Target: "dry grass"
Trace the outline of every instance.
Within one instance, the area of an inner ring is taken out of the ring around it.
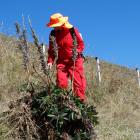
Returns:
[[[94,58],[88,58],[85,64],[85,72],[87,80],[87,89],[88,103],[97,105],[97,110],[99,113],[100,124],[96,128],[98,136],[98,140],[139,140],[140,136],[140,103],[139,105],[140,99],[140,89],[138,89],[138,85],[136,77],[136,72],[127,68],[107,63],[108,62],[101,62],[102,82],[99,86],[97,83],[96,74],[96,64]],[[17,46],[16,41],[10,38],[0,35],[0,82],[0,112],[4,111],[8,108],[6,107],[8,101],[17,99],[22,94],[19,94],[17,89],[24,83],[26,79],[26,75],[23,69],[22,64],[22,56]],[[8,129],[3,127],[5,126],[0,126],[0,134]]]
[[[140,90],[138,87],[138,85],[136,77],[137,76],[135,71],[133,70],[127,69],[127,68],[102,62],[101,64],[102,76],[102,82],[100,86],[96,85],[94,82],[95,88],[91,88],[93,86],[89,84],[93,82],[91,81],[96,81],[96,79],[88,80],[88,85],[89,85],[91,89],[89,90],[88,88],[88,93],[89,101],[90,103],[95,102],[99,113],[100,123],[97,127],[96,129],[98,134],[98,139],[101,140],[139,140],[140,136],[140,104],[139,106],[140,98]],[[86,68],[90,69],[88,70],[86,69],[89,75],[94,75],[91,73],[93,71],[95,75],[95,68],[91,71],[91,67],[95,66],[95,61],[91,59],[89,63],[86,64]],[[90,64],[92,63],[93,65]]]
[[[12,40],[11,39],[1,35],[0,38],[0,67],[1,65],[0,72],[0,99],[1,105],[10,100],[12,100],[16,97],[18,96],[17,89],[19,85],[20,85],[24,78],[25,77],[21,76],[21,73],[23,73],[23,71],[21,67],[21,59],[19,59],[21,54],[18,52],[16,42]],[[5,110],[6,107],[3,106],[2,108]]]

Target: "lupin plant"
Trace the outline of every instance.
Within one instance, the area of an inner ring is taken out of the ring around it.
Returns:
[[[56,38],[52,35],[50,35],[49,40],[53,48],[54,55],[55,57],[55,62],[58,58],[58,47],[56,42]]]
[[[38,50],[40,57],[39,57],[43,72],[44,72],[44,74],[48,75],[49,73],[48,69],[47,71],[47,66],[45,60],[45,56],[43,52],[43,47],[44,46],[40,45],[39,40],[32,26],[30,18],[28,18],[30,27],[32,34],[32,38],[33,36],[35,46],[39,49]]]
[[[23,57],[23,61],[24,69],[27,70],[28,70],[29,56],[29,49],[27,41],[27,37],[25,25],[24,28],[21,32],[20,25],[17,23],[15,23],[16,31],[17,35],[19,40],[18,45],[22,51]]]
[[[74,76],[75,67],[75,63],[77,56],[77,44],[78,46],[77,39],[74,31],[72,35],[73,40],[73,44],[72,55],[72,59],[74,63],[73,66],[72,79],[72,85],[71,86],[73,92],[73,88]]]
[[[75,62],[75,61],[77,57],[77,45],[78,45],[75,33],[72,34],[73,39],[73,43],[72,56],[73,61]]]

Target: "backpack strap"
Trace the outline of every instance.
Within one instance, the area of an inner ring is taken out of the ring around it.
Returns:
[[[52,30],[50,34],[49,40],[53,45],[55,48],[57,46],[56,39],[56,31],[54,30]]]
[[[69,29],[70,31],[70,33],[72,37],[73,41],[73,45],[76,45],[77,47],[77,43],[78,44],[76,35],[74,27],[73,27]],[[78,53],[77,57],[82,57],[85,61],[85,57],[82,52],[80,53]]]
[[[75,32],[74,27],[70,28],[69,30],[72,37],[73,39],[74,35],[76,35]]]
[[[78,42],[77,44],[77,39],[74,27],[70,28],[69,30],[73,40],[73,45],[75,46],[76,45],[77,47]]]
[[[52,30],[50,34],[50,36],[56,37],[55,36],[55,30]]]

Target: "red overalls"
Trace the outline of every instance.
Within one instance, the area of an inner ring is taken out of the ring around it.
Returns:
[[[76,60],[75,63],[75,68],[74,65],[74,63],[72,59],[72,50],[74,46],[73,45],[73,40],[69,29],[65,29],[65,28],[58,31],[55,31],[56,42],[57,42],[58,47],[58,51],[57,70],[57,78],[56,82],[58,87],[63,88],[67,88],[68,86],[68,77],[72,78],[71,79],[71,81],[74,74],[73,82],[73,86],[75,94],[82,100],[85,100],[85,96],[86,82],[84,75],[83,66],[83,58],[79,55]],[[78,45],[77,47],[77,51],[79,54],[83,51],[84,47],[84,43],[77,29],[75,29],[75,32],[77,40]],[[54,55],[54,51],[50,41],[49,45],[48,54],[48,63],[53,63],[54,61],[55,56]],[[73,66],[74,68],[73,70]]]

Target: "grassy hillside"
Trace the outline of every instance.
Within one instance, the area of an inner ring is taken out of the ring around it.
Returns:
[[[136,77],[136,72],[133,70],[127,69],[127,68],[102,62],[101,64],[102,74],[102,82],[100,86],[96,86],[96,82],[95,78],[93,81],[93,85],[91,85],[92,81],[88,81],[88,87],[89,85],[88,92],[89,102],[92,103],[96,103],[97,107],[97,109],[99,112],[100,124],[97,128],[99,140],[139,140],[140,136],[140,120],[139,122],[140,114],[140,104],[139,106],[140,98],[140,89],[138,89],[138,83]],[[92,59],[91,59],[89,63],[86,67],[92,69],[91,66],[95,68],[95,64]],[[91,77],[91,70],[90,71],[89,69],[90,73],[85,75],[90,77],[88,79],[92,78]],[[94,76],[95,72],[94,70]],[[93,65],[90,64],[92,63]]]
[[[137,76],[135,70],[128,69],[128,68],[116,65],[101,61],[101,71],[102,81],[99,86],[96,75],[96,63],[94,59],[88,56],[84,64],[85,68],[85,72],[87,81],[87,91],[86,91],[88,99],[88,103],[96,105],[100,124],[96,128],[97,133],[98,137],[98,140],[139,140],[140,138],[140,103],[139,105],[140,99],[140,90],[138,87],[136,76]],[[7,103],[12,100],[15,100],[27,93],[21,92],[23,85],[28,78],[27,74],[23,68],[22,54],[20,50],[17,45],[16,39],[2,35],[0,35],[0,94],[0,112],[7,110]],[[30,50],[32,61],[35,61],[34,58],[38,57],[36,49],[32,45]],[[0,126],[0,135],[3,130],[2,126]],[[41,81],[35,81],[35,78],[31,80],[34,80],[37,84]],[[34,64],[39,65],[36,61]],[[40,71],[39,66],[38,66],[38,70]]]

